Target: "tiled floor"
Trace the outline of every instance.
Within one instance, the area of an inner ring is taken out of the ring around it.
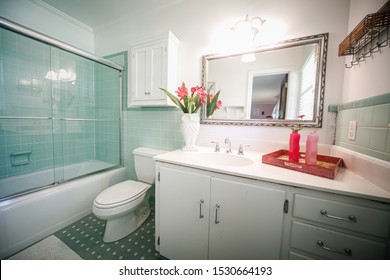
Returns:
[[[155,232],[154,205],[152,205],[152,211],[148,219],[133,233],[118,241],[111,243],[103,243],[103,237],[105,226],[105,221],[98,218],[92,214],[85,217],[65,228],[54,234],[66,244],[82,258],[88,260],[93,260],[97,259],[104,260],[141,260],[139,259],[151,260],[162,259],[155,250]]]

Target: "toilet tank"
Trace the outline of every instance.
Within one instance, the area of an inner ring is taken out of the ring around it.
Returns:
[[[153,184],[155,177],[155,162],[153,158],[154,156],[168,152],[166,151],[157,149],[142,147],[134,149],[133,153],[134,157],[135,168],[138,181],[141,181],[146,183]]]

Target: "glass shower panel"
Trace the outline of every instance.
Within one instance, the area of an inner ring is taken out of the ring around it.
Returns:
[[[103,162],[114,165],[120,165],[120,135],[121,137],[120,128],[120,111],[121,89],[120,76],[117,70],[111,68],[103,65],[96,65],[95,71],[96,81],[96,112],[95,110],[96,118],[96,159]]]
[[[29,188],[35,188],[39,186],[52,184],[54,182],[53,169],[54,164],[52,127],[53,123],[51,112],[51,82],[44,78],[50,66],[50,46],[30,38],[0,27],[0,198],[12,193],[17,193]],[[25,174],[36,173],[46,172],[44,176],[27,178]]]
[[[1,162],[0,195],[0,199],[8,196],[17,194],[32,190],[36,188],[52,184],[55,182],[53,167],[53,150],[52,125],[52,120],[48,119],[37,119],[33,118],[27,119],[9,118],[11,119],[0,119],[0,144]]]
[[[120,165],[120,117],[119,113],[120,103],[120,78],[119,71],[101,64],[57,48],[52,48],[52,72],[54,77],[58,77],[56,81],[52,81],[53,87],[52,93],[53,105],[53,113],[56,124],[60,128],[55,150],[59,155],[62,148],[62,154],[55,157],[57,162],[62,166],[56,174],[56,180],[60,177],[59,172],[63,171],[63,180],[67,180],[114,166]]]
[[[120,116],[121,94],[121,67],[80,51],[69,51],[60,44],[29,37],[22,34],[0,27],[0,200],[10,196],[32,191],[36,189],[116,166],[121,165],[121,125]]]
[[[0,116],[27,117],[51,117],[51,82],[44,78],[50,66],[50,46],[27,37],[13,32],[6,29],[0,28]]]

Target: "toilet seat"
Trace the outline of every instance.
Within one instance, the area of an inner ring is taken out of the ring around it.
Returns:
[[[135,200],[141,196],[147,191],[150,186],[149,184],[136,181],[128,180],[123,182],[122,182],[108,188],[101,192],[96,198],[94,202],[95,206],[99,208],[111,208],[120,206],[131,202]]]

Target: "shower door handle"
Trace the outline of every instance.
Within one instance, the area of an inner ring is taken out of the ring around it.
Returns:
[[[199,217],[200,219],[204,218],[204,216],[202,212],[202,205],[204,202],[204,200],[202,199],[200,200],[199,209]]]

